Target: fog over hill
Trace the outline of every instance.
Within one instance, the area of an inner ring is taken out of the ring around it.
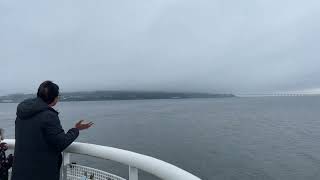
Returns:
[[[52,80],[58,84],[63,91],[90,91],[98,89],[107,89],[147,91],[230,93],[267,93],[301,91],[314,91],[320,88],[319,54],[320,28],[320,0],[303,1],[299,0],[282,1],[272,0],[251,1],[247,0],[200,0],[142,0],[136,1],[128,0],[118,1],[58,0],[52,1],[30,0],[26,1],[4,0],[0,2],[0,69],[0,95],[25,92],[32,94],[43,80]]]

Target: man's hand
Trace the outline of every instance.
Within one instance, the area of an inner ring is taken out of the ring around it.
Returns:
[[[91,122],[87,123],[83,123],[84,120],[80,120],[77,124],[76,122],[75,128],[77,128],[79,130],[84,130],[89,128],[95,123]]]
[[[9,167],[10,168],[11,168],[14,160],[14,158],[12,154],[10,154],[7,158],[8,163]]]

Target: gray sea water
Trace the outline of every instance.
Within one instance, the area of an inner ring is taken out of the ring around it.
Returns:
[[[320,179],[320,97],[270,97],[266,98],[243,98],[156,100],[121,101],[81,102],[68,102],[60,103],[57,108],[60,112],[60,118],[65,129],[71,128],[78,119],[86,119],[94,121],[95,125],[92,129],[82,132],[77,141],[95,143],[125,149],[152,156],[176,165],[196,175],[205,180],[248,180],[252,179],[267,180],[285,180]],[[73,156],[73,161],[83,164],[107,170],[127,178],[128,167],[107,161],[92,159],[80,156]],[[0,104],[0,126],[6,129],[7,138],[14,138],[14,123],[16,104]],[[145,173],[139,173],[140,179],[157,179]]]

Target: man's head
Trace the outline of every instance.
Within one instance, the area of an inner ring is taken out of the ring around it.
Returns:
[[[59,91],[59,86],[51,81],[45,81],[39,86],[37,94],[37,97],[42,99],[45,102],[51,107],[55,106],[58,101]]]
[[[0,143],[0,151],[4,151],[8,150],[8,146],[7,143]]]

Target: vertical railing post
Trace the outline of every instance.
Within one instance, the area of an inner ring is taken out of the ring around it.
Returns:
[[[129,166],[129,180],[138,180],[138,169],[134,167]]]
[[[65,153],[64,151],[63,155],[63,159],[61,171],[62,170],[61,176],[62,174],[61,179],[62,180],[67,180],[67,165],[71,164],[70,163],[70,153]]]

